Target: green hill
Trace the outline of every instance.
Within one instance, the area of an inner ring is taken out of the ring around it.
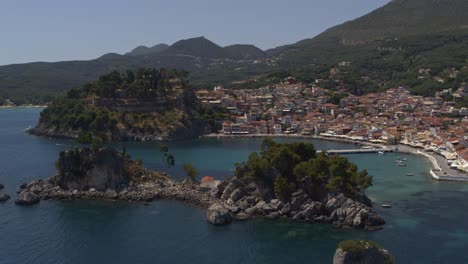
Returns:
[[[375,40],[412,35],[424,34],[468,28],[468,1],[462,0],[392,0],[386,5],[366,15],[356,19],[331,28],[314,38],[302,41],[296,44],[297,46],[308,45],[314,43],[327,42],[325,43],[336,42],[346,45],[359,45],[370,41]]]
[[[187,73],[182,71],[163,69],[141,69],[137,71],[127,71],[123,73],[116,71],[100,76],[98,80],[85,84],[80,88],[69,90],[66,95],[56,98],[49,107],[42,111],[38,125],[29,132],[33,134],[59,138],[76,138],[84,133],[90,133],[104,136],[108,139],[117,140],[167,140],[191,138],[207,133],[217,126],[216,121],[223,118],[223,112],[203,105],[197,100],[194,90],[187,85],[186,79]]]
[[[266,57],[266,53],[262,50],[258,48],[253,45],[244,45],[236,44],[238,45],[233,45],[225,47],[224,49],[228,57],[232,58],[233,59],[240,59],[240,60],[244,59],[249,60],[253,59],[254,60]]]
[[[9,98],[18,103],[30,102],[34,103],[48,101],[53,96],[97,78],[101,75],[115,70],[122,71],[143,68],[172,68],[189,71],[191,84],[204,87],[219,84],[232,86],[234,81],[248,87],[263,85],[287,75],[293,75],[303,81],[310,82],[320,79],[324,80],[320,85],[332,88],[343,88],[357,94],[385,89],[389,87],[403,85],[409,86],[415,94],[433,95],[435,91],[447,88],[453,88],[468,80],[468,0],[393,0],[386,5],[364,16],[331,28],[316,37],[265,51],[250,45],[236,45],[222,47],[203,37],[181,40],[168,47],[164,45],[157,45],[150,48],[141,46],[124,55],[111,53],[94,60],[50,63],[34,63],[0,66],[0,100]]]
[[[185,40],[181,40],[175,43],[168,48],[165,52],[166,54],[170,54],[190,56],[206,58],[211,58],[209,59],[218,58],[222,58],[226,56],[226,55],[222,47],[212,42],[204,37],[197,38],[193,38]]]
[[[178,41],[170,46],[159,44],[149,48],[141,45],[125,55],[113,53],[106,54],[94,60],[84,61],[69,61],[49,63],[45,62],[30,63],[0,66],[0,106],[3,99],[11,99],[18,104],[31,103],[35,104],[50,101],[52,97],[60,94],[70,89],[78,87],[84,83],[94,80],[100,76],[115,70],[119,71],[134,70],[141,68],[172,68],[190,71],[192,79],[199,84],[208,81],[219,81],[219,77],[240,66],[239,63],[245,63],[245,60],[253,60],[264,56],[261,50],[253,46],[245,45],[236,45],[224,48],[202,37]],[[243,78],[247,75],[243,73],[239,75],[233,75],[232,78]],[[209,75],[216,72],[216,75]]]
[[[447,88],[455,88],[463,82],[467,81],[466,68],[468,64],[468,16],[468,1],[456,0],[395,0],[382,7],[362,17],[331,28],[314,38],[301,41],[283,48],[273,56],[278,62],[281,69],[288,70],[301,79],[308,81],[322,78],[336,81],[343,84],[340,88],[344,88],[356,93],[382,90],[392,86],[408,85],[414,93],[425,95],[433,95],[435,91]],[[345,67],[339,66],[341,62],[347,62]],[[429,70],[424,74],[420,74],[420,70]],[[332,68],[335,74],[331,77]]]

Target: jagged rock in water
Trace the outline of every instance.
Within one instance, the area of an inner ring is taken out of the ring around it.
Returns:
[[[8,201],[11,197],[7,194],[0,194],[0,202],[4,202]]]
[[[86,148],[84,149],[74,150],[62,152],[57,163],[57,174],[53,179],[54,184],[59,186],[64,189],[69,190],[78,190],[83,191],[93,188],[97,190],[118,189],[129,184],[130,178],[129,173],[126,167],[126,159],[118,152],[111,148],[104,148],[96,151],[91,149]]]
[[[340,242],[334,256],[333,260],[333,264],[394,264],[393,256],[386,250],[374,242],[370,241],[358,240],[348,240]]]
[[[265,195],[265,189],[260,188],[253,180],[246,178],[233,177],[224,181],[211,193],[213,197],[219,199],[227,205],[234,219],[240,219],[260,217],[271,219],[276,219],[280,217],[288,218],[299,221],[316,222],[332,224],[342,227],[364,228],[371,230],[380,228],[385,222],[379,215],[372,210],[370,203],[364,195],[356,200],[350,198],[341,193],[336,194],[323,192],[325,196],[317,200],[317,196],[311,195],[304,190],[300,189],[293,193],[289,201],[281,201],[276,198],[268,200],[263,197],[271,197],[275,196],[273,193]]]
[[[216,225],[223,225],[228,224],[232,222],[232,217],[228,209],[223,206],[224,205],[218,204],[214,204],[208,208],[207,213],[207,218],[210,223]]]
[[[18,196],[15,202],[18,205],[32,205],[37,203],[40,201],[40,197],[32,192],[22,191]]]
[[[343,223],[343,224],[357,228],[371,228],[380,226],[386,223],[378,214],[373,211],[369,207],[362,203],[351,199],[342,194],[336,195],[338,196],[329,195],[328,200],[326,203],[325,208],[328,213],[330,217],[330,221],[334,222],[338,224]]]

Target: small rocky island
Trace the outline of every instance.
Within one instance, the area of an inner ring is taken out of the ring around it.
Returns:
[[[23,185],[19,197],[30,195],[36,196],[41,199],[72,200],[85,200],[89,199],[116,200],[142,202],[149,202],[155,199],[173,199],[189,203],[197,206],[208,207],[212,201],[209,192],[203,192],[187,181],[179,182],[172,179],[165,174],[149,170],[143,167],[141,162],[131,160],[128,155],[109,147],[97,149],[87,148],[77,149],[61,152],[56,164],[57,174],[50,178],[31,182]]]
[[[366,171],[359,172],[356,165],[351,163],[345,158],[335,155],[330,156],[325,153],[317,154],[312,144],[302,143],[279,144],[267,138],[262,144],[261,153],[251,153],[246,162],[237,165],[236,176],[220,183],[212,192],[212,197],[221,201],[208,209],[208,219],[215,224],[229,223],[229,216],[241,220],[258,217],[263,217],[269,219],[278,219],[283,218],[299,221],[325,223],[343,227],[375,229],[380,227],[386,222],[373,211],[371,201],[363,194],[364,190],[372,184],[372,177],[368,175]]]
[[[34,181],[23,186],[20,196],[36,196],[42,199],[100,199],[149,202],[156,199],[169,199],[179,201],[207,209],[207,218],[210,223],[217,225],[227,224],[235,220],[245,220],[255,218],[280,219],[289,219],[297,221],[325,223],[343,227],[378,229],[386,222],[372,210],[370,201],[362,192],[372,184],[372,178],[364,171],[358,172],[357,166],[340,156],[329,156],[325,153],[316,154],[313,144],[302,143],[280,144],[265,139],[260,153],[252,153],[246,162],[237,165],[235,176],[212,186],[202,186],[191,180],[176,181],[165,174],[145,169],[140,162],[131,160],[127,154],[119,152],[112,148],[93,149],[89,148],[78,149],[62,152],[56,164],[58,174],[48,179]]]
[[[333,260],[333,264],[393,264],[394,260],[393,256],[385,249],[376,243],[372,241],[360,240],[347,240],[339,243],[338,247],[335,253]]]

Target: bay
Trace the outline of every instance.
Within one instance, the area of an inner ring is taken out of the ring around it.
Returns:
[[[381,231],[371,232],[336,228],[326,225],[261,220],[235,223],[224,227],[215,227],[207,224],[203,210],[171,201],[156,201],[147,206],[132,203],[85,201],[42,201],[37,205],[28,208],[15,206],[12,200],[0,205],[0,263],[251,263],[331,263],[335,247],[340,240],[361,238],[374,240],[390,250],[395,256],[397,263],[468,263],[468,257],[464,251],[468,244],[468,185],[462,183],[436,182],[429,177],[429,162],[420,156],[406,155],[408,167],[396,167],[394,161],[400,155],[391,153],[383,155],[371,154],[346,155],[354,162],[374,176],[374,185],[366,192],[376,204],[375,208],[388,222]],[[46,139],[25,134],[25,129],[36,124],[41,109],[33,108],[0,109],[0,182],[6,186],[2,191],[10,194],[14,198],[21,183],[54,175],[54,163],[59,152],[76,146],[70,141]],[[147,142],[126,143],[125,147],[132,157],[142,159],[146,167],[166,171],[178,179],[184,177],[180,165],[186,162],[192,163],[200,172],[200,176],[210,175],[220,179],[233,175],[234,163],[244,161],[251,151],[259,151],[261,139],[197,139],[168,143],[169,148],[176,158],[176,167],[169,169],[164,166],[159,151],[160,144]],[[317,140],[303,140],[314,144],[318,150],[358,148],[350,144]],[[384,209],[377,205],[385,201],[392,203],[392,209]],[[290,139],[277,139],[281,142],[298,141]],[[123,143],[115,143],[115,147],[122,149]],[[415,173],[413,177],[406,177],[405,173]]]

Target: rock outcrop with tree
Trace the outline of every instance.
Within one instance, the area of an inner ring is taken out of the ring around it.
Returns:
[[[289,218],[300,221],[330,223],[339,226],[346,226],[371,229],[380,227],[386,222],[371,209],[371,203],[364,193],[365,189],[372,185],[372,177],[368,175],[367,171],[359,171],[356,165],[350,162],[344,157],[322,153],[317,154],[312,144],[301,143],[280,144],[268,139],[263,142],[260,153],[252,153],[246,162],[237,165],[236,176],[221,183],[214,191],[213,195],[225,203],[225,208],[229,209],[235,219],[244,219],[256,217],[263,217],[271,219],[284,218]]]

